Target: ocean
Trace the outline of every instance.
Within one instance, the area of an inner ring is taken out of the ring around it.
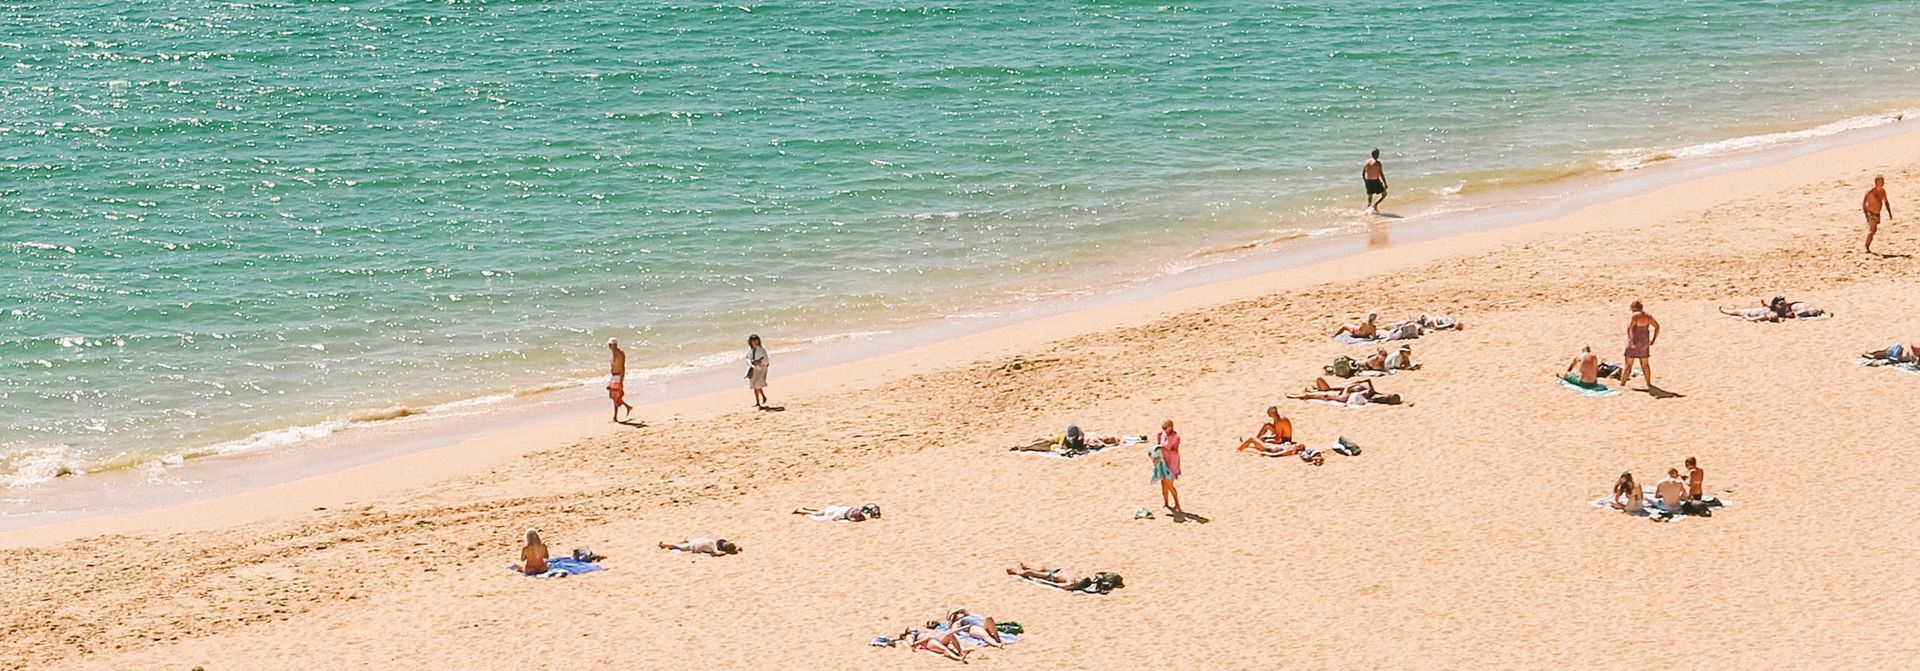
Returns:
[[[622,339],[638,377],[744,357],[746,334],[761,333],[775,353],[821,341],[1096,292],[1308,238],[1365,228],[1358,168],[1368,149],[1381,148],[1403,227],[1468,196],[1817,136],[1889,121],[1916,91],[1920,3],[1569,1],[1384,2],[801,2],[374,1],[14,0],[0,6],[0,247],[0,486],[288,444],[361,423],[589,383],[603,369],[607,337]]]

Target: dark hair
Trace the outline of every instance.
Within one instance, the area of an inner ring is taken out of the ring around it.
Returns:
[[[1630,309],[1635,311],[1639,311],[1643,310],[1643,303],[1639,300],[1635,300],[1630,303]]]
[[[749,334],[748,342],[750,345],[756,342],[760,341],[760,337],[756,334]]]
[[[1686,458],[1684,463],[1689,466],[1694,466],[1698,464],[1695,457],[1690,456]]]
[[[1377,147],[1371,150],[1371,157],[1378,158],[1380,151]]]
[[[1614,488],[1614,494],[1630,493],[1635,484],[1630,472],[1623,472],[1616,484]]]
[[[733,554],[738,552],[739,548],[733,543],[725,539],[720,539],[716,541],[716,548],[721,552],[725,554]]]

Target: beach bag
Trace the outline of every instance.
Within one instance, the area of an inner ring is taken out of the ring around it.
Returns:
[[[1370,399],[1370,403],[1375,403],[1389,405],[1398,405],[1402,403],[1402,398],[1398,393],[1392,394],[1382,394],[1374,396]]]
[[[1420,325],[1414,322],[1404,322],[1394,326],[1388,333],[1387,339],[1392,340],[1401,340],[1418,338],[1421,334]]]
[[[1331,366],[1326,369],[1329,373],[1342,378],[1351,378],[1355,373],[1356,363],[1351,357],[1345,356],[1341,356],[1336,358]]]
[[[1362,449],[1356,444],[1343,437],[1337,439],[1334,451],[1347,456],[1358,456]]]
[[[1010,621],[996,623],[996,628],[999,633],[1019,635],[1024,633],[1024,628],[1018,622]]]
[[[1411,369],[1411,362],[1407,350],[1397,349],[1386,358],[1385,365],[1389,371],[1396,370],[1404,370]]]

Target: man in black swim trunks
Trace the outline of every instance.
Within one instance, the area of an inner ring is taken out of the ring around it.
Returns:
[[[1377,213],[1379,204],[1384,201],[1388,189],[1384,174],[1383,165],[1379,159],[1380,150],[1376,148],[1371,151],[1370,158],[1363,163],[1363,169],[1362,173],[1368,199],[1368,203],[1365,211],[1371,213]]]

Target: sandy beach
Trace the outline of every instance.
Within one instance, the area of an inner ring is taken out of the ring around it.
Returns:
[[[1022,643],[970,655],[971,664],[996,668],[1581,668],[1668,663],[1731,668],[1894,668],[1916,663],[1920,549],[1899,540],[1920,487],[1914,406],[1920,375],[1855,365],[1858,352],[1920,337],[1920,237],[1902,217],[1883,224],[1877,257],[1861,253],[1860,194],[1882,173],[1903,215],[1920,174],[1920,134],[1909,132],[1582,208],[1570,215],[1485,233],[1393,246],[1320,264],[1064,314],[868,360],[772,380],[777,412],[752,411],[746,390],[642,407],[639,428],[583,419],[540,425],[204,503],[6,532],[0,669],[370,668],[417,664],[448,668],[945,668],[954,662],[866,643],[963,607],[1026,627]],[[1335,326],[1373,310],[1390,319],[1425,312],[1450,313],[1468,326],[1411,343],[1424,368],[1376,380],[1410,405],[1345,409],[1286,400],[1336,356],[1362,351],[1326,338]],[[1194,518],[1133,520],[1135,507],[1159,508],[1145,447],[1123,447],[1068,461],[1006,451],[1071,424],[1106,433],[1151,434],[1165,418],[1184,434],[1181,499]],[[1651,359],[1662,392],[1584,398],[1553,382],[1582,344],[1617,362],[1630,301],[1640,298],[1665,327]],[[1623,470],[1649,484],[1691,455],[1707,470],[1706,492],[1732,502],[1713,516],[1661,524],[1591,507]],[[1274,403],[1316,447],[1346,436],[1365,450],[1318,466],[1233,452]],[[537,527],[557,551],[584,545],[608,556],[600,573],[542,582],[508,572],[526,527]],[[1105,596],[1063,594],[1011,580],[1003,570],[1021,561],[1124,574],[1127,587]],[[1814,302],[1837,316],[1794,323],[1742,323],[1715,310],[1777,295]],[[807,522],[793,507],[873,501],[885,517],[858,524]],[[738,557],[694,558],[654,548],[692,536],[729,537],[745,549]]]

